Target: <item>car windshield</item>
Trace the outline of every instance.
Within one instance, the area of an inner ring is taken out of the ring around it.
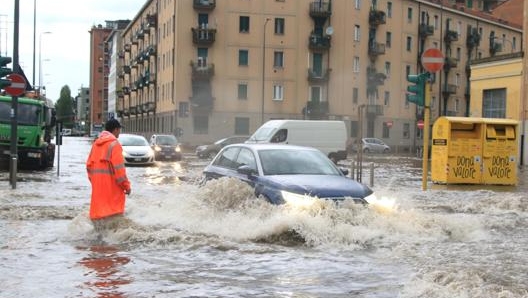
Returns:
[[[176,145],[177,143],[177,138],[171,135],[166,135],[168,136],[157,136],[156,139],[156,144],[161,145]]]
[[[270,138],[273,133],[274,135],[274,133],[276,129],[275,127],[261,127],[248,139],[251,141],[257,141],[255,142],[266,140]]]
[[[119,142],[120,142],[122,146],[148,146],[148,142],[147,141],[144,137],[140,136],[123,136],[123,135],[119,137]]]
[[[258,151],[262,166],[264,175],[342,175],[339,171],[327,157],[321,152],[313,150],[286,149],[266,149]]]

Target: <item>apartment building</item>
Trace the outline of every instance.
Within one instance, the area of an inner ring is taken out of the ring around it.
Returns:
[[[423,109],[406,101],[407,75],[425,72],[421,65],[421,53],[428,48],[439,48],[445,55],[444,69],[434,74],[431,111],[433,120],[440,115],[469,115],[470,61],[508,51],[521,51],[522,25],[510,23],[481,10],[501,1],[383,0],[281,0],[267,1],[245,0],[148,0],[131,22],[121,33],[122,43],[116,54],[122,66],[116,67],[116,114],[128,130],[148,136],[153,133],[176,133],[180,128],[184,134],[179,138],[187,144],[194,145],[232,135],[249,135],[268,119],[337,119],[345,121],[350,139],[362,136],[381,138],[399,151],[405,151],[420,143],[421,132],[415,124],[423,117]]]

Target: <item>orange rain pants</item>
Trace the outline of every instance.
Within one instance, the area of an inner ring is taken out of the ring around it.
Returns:
[[[94,142],[89,156],[86,162],[87,173],[92,187],[90,210],[90,219],[99,219],[117,214],[123,214],[125,205],[125,191],[129,191],[131,186],[126,174],[126,170],[122,151],[122,147],[114,135],[104,130]]]

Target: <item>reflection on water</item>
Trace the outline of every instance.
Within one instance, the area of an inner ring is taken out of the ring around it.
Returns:
[[[75,247],[79,250],[88,252],[87,256],[81,259],[78,263],[84,266],[88,269],[84,275],[90,279],[84,283],[83,289],[85,286],[99,297],[113,297],[117,298],[122,297],[128,297],[120,288],[122,286],[131,283],[132,279],[125,273],[121,271],[122,267],[130,262],[130,258],[121,254],[119,249],[117,247],[104,245],[94,245],[96,246],[84,247]]]

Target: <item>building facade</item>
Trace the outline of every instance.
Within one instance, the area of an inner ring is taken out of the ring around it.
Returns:
[[[332,119],[345,120],[350,140],[360,136],[381,138],[398,151],[406,151],[421,143],[421,133],[416,124],[423,116],[423,109],[406,101],[407,75],[422,73],[421,54],[427,48],[439,48],[445,56],[444,68],[433,75],[431,119],[444,115],[468,116],[470,112],[470,62],[474,60],[521,49],[522,33],[521,26],[509,23],[481,10],[489,7],[489,1],[466,1],[414,0],[331,0],[326,1],[292,0],[258,1],[236,0],[149,0],[121,33],[122,45],[116,50],[118,59],[108,61],[116,67],[116,115],[120,117],[128,130],[148,136],[153,133],[175,133],[180,129],[184,132],[180,138],[184,143],[195,145],[231,135],[249,135],[268,119]]]

